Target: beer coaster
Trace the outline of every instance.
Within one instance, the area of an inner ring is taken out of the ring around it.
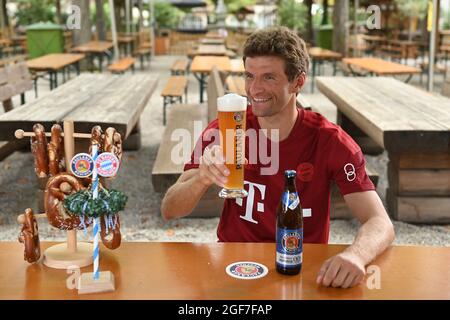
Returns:
[[[87,177],[92,174],[94,167],[94,162],[92,158],[89,154],[85,153],[77,153],[72,159],[70,163],[71,165],[71,170],[73,174],[77,177],[82,178]]]
[[[226,267],[226,272],[229,276],[240,279],[256,279],[264,277],[268,274],[268,268],[261,264],[254,262],[246,261],[241,262],[236,262],[231,264]]]
[[[97,171],[97,172],[100,176],[107,177],[111,177],[115,176],[119,168],[119,160],[113,153],[107,152],[105,152],[100,154],[97,158],[95,163]]]

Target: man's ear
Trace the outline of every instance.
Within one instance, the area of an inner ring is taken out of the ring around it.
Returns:
[[[295,93],[299,93],[306,81],[306,74],[304,73],[300,73],[292,82],[292,92]]]

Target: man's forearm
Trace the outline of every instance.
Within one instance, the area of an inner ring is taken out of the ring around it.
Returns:
[[[208,188],[208,187],[199,181],[196,175],[194,175],[184,181],[180,181],[169,188],[162,202],[161,207],[162,214],[165,219],[172,219],[185,216],[192,212],[195,207]]]
[[[359,230],[354,243],[345,250],[345,251],[353,253],[360,257],[365,266],[376,258],[380,254],[390,246],[394,239],[395,235],[392,224],[389,219],[381,217],[372,217],[363,224]]]

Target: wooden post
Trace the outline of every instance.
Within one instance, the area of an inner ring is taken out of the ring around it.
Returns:
[[[44,254],[44,264],[50,268],[65,269],[71,266],[84,267],[92,264],[92,256],[93,248],[92,244],[83,242],[77,244],[77,233],[75,229],[67,231],[67,243],[58,244],[47,249]],[[74,154],[74,126],[73,121],[64,121],[63,125],[64,135],[64,142],[66,167],[69,172],[70,169],[70,164]]]
[[[73,122],[69,121],[64,121],[63,125],[64,137],[65,157],[66,167],[69,172],[70,168],[70,162],[74,155],[74,139],[73,135],[74,131],[74,126]],[[67,230],[67,248],[69,252],[75,253],[77,250],[77,239],[76,230]]]

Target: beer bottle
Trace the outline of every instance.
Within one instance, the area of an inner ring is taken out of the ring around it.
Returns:
[[[285,170],[285,187],[279,204],[277,210],[276,237],[276,267],[277,271],[283,274],[292,275],[298,274],[302,266],[303,232],[303,225],[302,210],[295,183],[296,174],[296,170]]]

